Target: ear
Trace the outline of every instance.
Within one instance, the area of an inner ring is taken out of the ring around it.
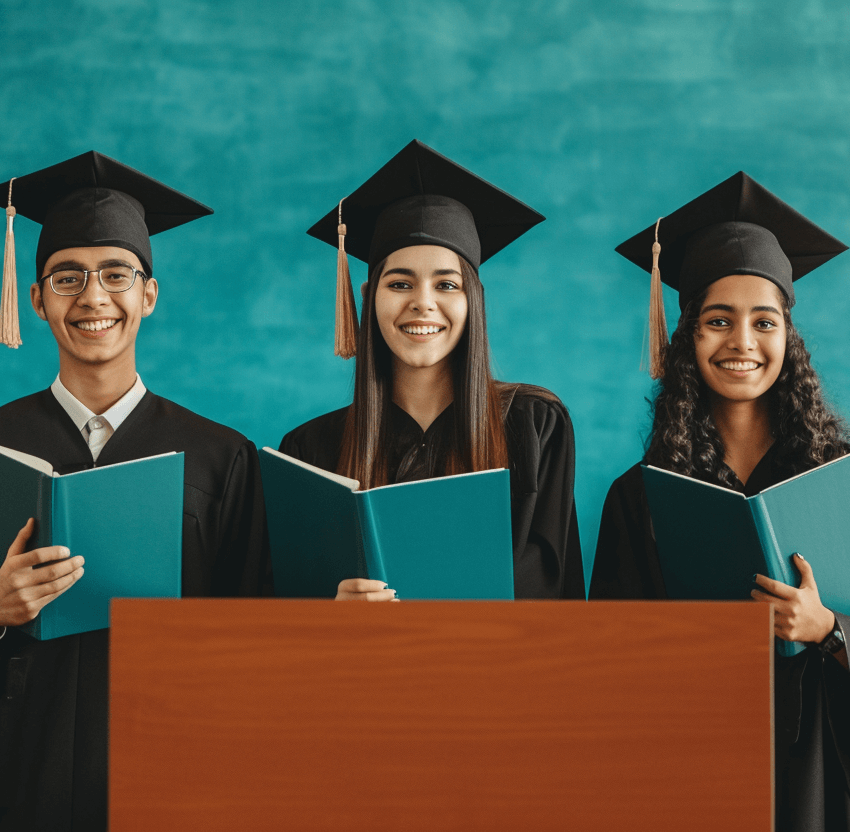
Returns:
[[[361,292],[361,297],[365,300],[367,292],[368,282],[368,281],[362,283],[360,288]]]
[[[30,297],[32,306],[39,318],[46,321],[47,317],[44,308],[40,284],[36,282],[31,285],[30,290]]]
[[[154,310],[158,296],[158,286],[157,281],[153,278],[149,278],[144,285],[144,291],[142,317],[148,317]]]

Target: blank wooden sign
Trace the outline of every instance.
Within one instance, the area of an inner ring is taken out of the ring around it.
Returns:
[[[547,830],[770,830],[772,811],[771,607],[752,603],[414,602],[374,604],[271,600],[122,600],[112,604],[111,832],[181,830]]]

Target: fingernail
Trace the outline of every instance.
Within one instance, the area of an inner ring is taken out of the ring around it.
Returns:
[[[758,574],[753,574],[750,581],[754,583],[757,582]]]
[[[66,547],[60,547],[60,554],[64,557],[70,557],[70,550]]]
[[[799,552],[795,553],[794,552],[794,556],[802,560],[806,560],[805,559]]]
[[[388,583],[385,583],[383,589],[389,589],[389,587]]]

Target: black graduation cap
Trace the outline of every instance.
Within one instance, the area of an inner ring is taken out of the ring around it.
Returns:
[[[152,275],[152,256],[149,236],[213,213],[210,208],[115,160],[91,150],[81,155],[28,175],[15,178],[0,185],[0,194],[8,195],[6,249],[0,329],[0,341],[14,347],[20,344],[19,336],[10,330],[17,330],[17,310],[12,220],[16,212],[42,225],[36,256],[37,278],[41,276],[45,264],[52,254],[62,249],[76,247],[115,246],[129,250],[138,256],[146,273]]]
[[[736,274],[756,275],[768,279],[782,290],[792,306],[795,300],[793,282],[847,249],[846,245],[824,231],[743,172],[739,172],[616,247],[617,252],[652,274],[650,321],[651,374],[656,378],[661,375],[662,355],[667,339],[661,295],[661,282],[678,291],[680,309],[717,279]]]
[[[484,262],[545,218],[533,209],[422,143],[414,139],[362,185],[309,229],[308,234],[338,248],[337,319],[336,354],[347,358],[353,356],[357,327],[345,251],[368,264],[370,270],[393,252],[409,246],[436,245],[450,249],[466,259],[475,270]]]

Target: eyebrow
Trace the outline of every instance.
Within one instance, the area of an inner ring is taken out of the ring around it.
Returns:
[[[417,273],[412,269],[400,267],[389,269],[383,273],[382,277],[393,274],[397,274],[412,277],[416,277]],[[432,272],[432,276],[438,276],[455,275],[462,276],[460,271],[453,269],[437,269]]]
[[[731,305],[718,303],[705,306],[701,311],[701,314],[710,311],[717,310],[730,312],[734,312],[735,308]],[[780,310],[772,306],[755,306],[751,308],[750,312],[770,312],[779,315],[781,314]]]
[[[66,260],[52,266],[49,273],[64,269],[71,269],[85,271],[86,267],[78,261],[72,260]],[[116,266],[124,266],[129,268],[133,268],[129,262],[119,259],[101,260],[96,270]]]

